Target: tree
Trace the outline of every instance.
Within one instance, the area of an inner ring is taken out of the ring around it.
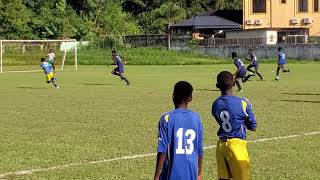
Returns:
[[[10,39],[29,38],[34,35],[31,34],[31,30],[28,25],[30,22],[30,12],[25,6],[22,2],[22,0],[2,0],[0,3],[0,36],[1,38]]]
[[[186,18],[186,11],[175,3],[169,2],[164,4],[161,7],[154,10],[151,13],[154,20],[151,26],[156,27],[158,28],[159,32],[159,33],[164,32],[168,32],[168,28],[170,27],[172,23],[176,23],[176,22]]]

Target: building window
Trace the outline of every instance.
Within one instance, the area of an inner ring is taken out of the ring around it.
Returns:
[[[286,3],[286,0],[281,0],[281,3],[284,4]]]
[[[298,12],[308,12],[308,0],[298,0]]]
[[[266,13],[266,0],[253,0],[253,13]]]
[[[319,12],[319,0],[314,0],[314,12]]]

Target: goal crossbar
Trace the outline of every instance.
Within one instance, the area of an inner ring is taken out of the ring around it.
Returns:
[[[4,59],[3,57],[4,53],[3,46],[4,48],[4,43],[46,43],[63,42],[72,42],[77,43],[77,40],[75,39],[68,39],[66,40],[0,40],[0,73],[3,73],[3,68]],[[78,70],[77,53],[77,44],[75,44],[74,47],[74,60],[75,70]],[[63,70],[66,56],[67,51],[67,47],[65,50],[64,48],[64,54],[62,62],[63,62],[62,65],[61,70]]]

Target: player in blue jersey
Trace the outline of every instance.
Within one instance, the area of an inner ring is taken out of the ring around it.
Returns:
[[[242,88],[239,81],[241,78],[242,82],[245,82],[250,78],[246,77],[246,68],[245,68],[243,63],[241,59],[237,57],[239,56],[237,54],[236,52],[232,52],[232,57],[234,61],[234,65],[237,67],[237,71],[234,73],[235,81],[236,86],[237,84],[238,90],[238,91],[242,91]]]
[[[279,47],[278,50],[278,63],[277,72],[275,80],[278,81],[280,79],[279,72],[280,74],[280,69],[282,69],[282,72],[285,73],[289,72],[290,74],[290,70],[288,68],[286,69],[285,70],[286,66],[286,56],[284,52],[283,51],[282,47]]]
[[[124,71],[124,67],[121,59],[119,55],[117,55],[116,51],[112,51],[112,57],[114,61],[114,63],[117,67],[111,72],[112,74],[120,77],[122,82],[123,79],[127,84],[128,85],[130,85],[130,83],[126,77],[125,76]]]
[[[57,88],[59,88],[59,87],[55,81],[56,79],[52,69],[52,65],[47,62],[45,62],[45,58],[41,58],[41,61],[40,68],[41,66],[44,71],[46,76],[46,80],[48,84],[51,83]]]
[[[192,101],[192,97],[193,87],[188,82],[180,81],[174,86],[173,99],[175,110],[163,114],[160,119],[158,129],[158,149],[156,169],[155,173],[154,180],[200,180],[201,178],[202,161],[203,153],[203,130],[201,118],[198,114],[188,109],[188,103]]]
[[[229,71],[224,71],[219,73],[216,86],[221,90],[221,96],[212,104],[212,114],[220,126],[217,134],[219,138],[217,143],[216,154],[218,175],[219,179],[248,180],[250,177],[250,167],[249,158],[246,146],[247,144],[246,139],[247,133],[247,129],[254,131],[256,130],[256,119],[252,111],[252,106],[247,99],[234,96],[232,91],[233,83],[233,76]]]
[[[248,80],[251,76],[255,76],[256,73],[260,78],[260,80],[264,80],[263,79],[262,75],[258,72],[259,68],[258,60],[255,54],[254,54],[252,49],[249,49],[248,53],[249,55],[249,61],[251,61],[251,63],[247,68],[247,70],[253,74],[254,75],[248,75],[247,78]],[[254,68],[254,70],[250,69],[253,68]]]

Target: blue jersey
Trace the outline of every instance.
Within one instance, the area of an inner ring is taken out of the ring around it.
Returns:
[[[256,120],[254,115],[252,111],[252,106],[247,99],[234,96],[221,96],[212,104],[212,114],[220,126],[218,133],[217,133],[220,139],[235,138],[246,139],[246,132],[247,128],[250,129],[256,129]]]
[[[251,57],[250,61],[251,59],[251,63],[253,67],[258,67],[258,61],[256,55],[252,53],[251,55],[250,53],[250,59]]]
[[[198,175],[198,157],[203,155],[203,129],[201,119],[199,115],[187,109],[176,109],[171,112],[163,114],[159,122],[158,131],[159,131],[158,138],[158,152],[167,154],[166,160],[160,177],[161,180],[196,180]]]
[[[122,61],[120,57],[120,56],[117,55],[115,58],[115,64],[119,67],[123,67]]]
[[[235,60],[234,58],[234,65],[238,68],[239,72],[238,72],[237,76],[243,78],[246,76],[246,68],[245,68],[243,63],[241,59],[240,58],[236,58]]]
[[[286,56],[283,52],[279,52],[278,55],[278,64],[281,65],[285,65],[286,63]]]
[[[236,58],[235,60],[234,58],[234,63],[237,68],[241,70],[241,69],[245,69],[244,65],[241,59],[240,58]]]
[[[45,74],[48,74],[52,72],[52,65],[47,62],[43,62],[40,64],[40,68],[41,66],[44,70]]]

